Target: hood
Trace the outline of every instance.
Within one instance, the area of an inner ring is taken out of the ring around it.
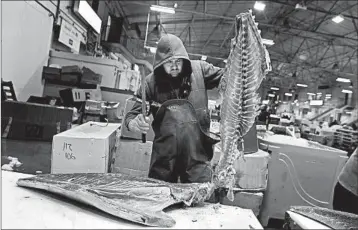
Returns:
[[[188,54],[185,48],[183,43],[180,38],[174,35],[170,34],[164,34],[160,39],[158,43],[153,66],[154,71],[159,67],[165,62],[171,59],[176,58],[182,58],[188,61],[190,61]]]
[[[153,68],[154,70],[154,76],[159,87],[158,90],[160,92],[164,92],[170,90],[168,86],[168,82],[171,82],[171,85],[176,88],[181,86],[186,85],[189,90],[190,86],[190,76],[192,72],[191,62],[188,55],[183,43],[180,38],[174,35],[170,34],[164,34],[160,39],[157,46],[157,50],[155,56]],[[181,74],[176,78],[167,77],[169,76],[165,71],[163,65],[166,61],[174,58],[183,58],[183,68]]]

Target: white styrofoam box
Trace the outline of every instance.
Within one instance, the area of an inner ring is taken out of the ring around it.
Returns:
[[[262,192],[252,192],[234,191],[234,199],[235,200],[231,201],[227,198],[226,194],[220,199],[220,203],[224,205],[236,206],[241,208],[250,209],[251,209],[256,216],[258,216],[260,212],[260,210],[264,196]]]
[[[140,73],[139,71],[131,70],[125,70],[121,73],[120,78],[118,89],[130,90],[134,92],[136,92],[138,89],[140,85]]]
[[[122,173],[137,176],[142,176],[146,177],[148,176],[151,158],[152,149],[153,141],[147,141],[143,144],[141,140],[132,140],[120,139],[118,151],[115,152],[113,166],[113,173]]]
[[[71,89],[72,93],[73,101],[77,102],[80,101],[92,100],[101,101],[102,99],[102,95],[100,89],[81,89],[73,88],[75,89]]]
[[[112,156],[118,148],[120,132],[119,129],[122,124],[114,123],[89,122],[53,136],[51,169],[51,173],[106,173],[111,171]]]
[[[235,185],[237,188],[246,189],[265,190],[267,186],[268,168],[268,163],[270,158],[269,153],[262,150],[258,150],[257,152],[250,154],[245,154],[244,159],[240,157],[235,161],[234,166],[236,173],[236,179]],[[211,162],[213,166],[219,161],[220,155],[220,151],[218,147],[219,142],[214,149],[214,154],[213,158]]]

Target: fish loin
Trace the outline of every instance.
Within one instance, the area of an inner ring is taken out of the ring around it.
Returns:
[[[219,162],[216,169],[216,175],[220,174],[227,175],[234,162],[237,158],[239,153],[240,155],[244,154],[237,151],[237,144],[248,131],[254,123],[257,112],[260,99],[257,93],[261,83],[265,76],[271,69],[271,67],[268,53],[264,45],[256,24],[251,12],[239,14],[236,18],[236,35],[231,41],[231,48],[226,67],[225,73],[219,85],[219,91],[222,99],[221,110],[220,132],[221,136],[221,154]],[[231,187],[225,182],[216,182],[221,186],[225,185]]]
[[[175,224],[175,220],[163,212],[163,209],[177,203],[183,202],[190,205],[199,188],[199,184],[173,184],[149,178],[144,178],[120,174],[91,174],[45,174],[17,180],[17,186],[36,188],[60,195],[92,206],[112,215],[144,225],[159,227],[171,227]]]
[[[306,217],[316,221],[333,229],[358,229],[358,215],[353,214],[351,213],[338,211],[325,208],[305,206],[292,206],[290,210],[288,210],[302,215]]]

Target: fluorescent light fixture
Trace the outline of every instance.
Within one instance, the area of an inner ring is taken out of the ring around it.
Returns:
[[[156,53],[157,48],[156,47],[146,46],[144,47],[148,49],[149,49],[151,53]]]
[[[323,105],[323,100],[311,100],[310,103],[310,105],[320,105],[318,106]]]
[[[256,1],[254,5],[254,7],[256,10],[263,11],[264,10],[266,5],[264,3],[257,1]]]
[[[268,94],[268,97],[275,97],[275,95],[273,94]]]
[[[285,93],[286,96],[292,96],[292,93]]]
[[[262,42],[263,44],[270,45],[274,45],[275,44],[273,40],[269,39],[264,39],[263,37]]]
[[[297,3],[295,7],[295,9],[298,9],[307,10],[307,6],[303,4],[302,6],[300,3]]]
[[[326,94],[326,97],[331,97],[331,94]]]
[[[227,59],[224,59],[223,62],[226,63],[227,63]]]
[[[165,7],[157,5],[152,5],[150,8],[150,10],[160,12],[172,14],[175,14],[175,9],[173,8]]]
[[[305,84],[301,84],[299,83],[295,85],[298,85],[296,86],[303,87],[309,87]]]
[[[100,34],[101,30],[102,21],[100,18],[92,8],[86,1],[80,0],[82,1],[76,1],[73,9],[76,15],[77,14],[78,15],[86,22],[99,34]]]
[[[337,82],[350,83],[351,82],[350,79],[344,78],[340,78],[340,77],[336,79]]]
[[[351,94],[353,92],[350,90],[343,89],[342,92],[342,93],[346,93]]]
[[[349,111],[344,112],[347,114],[353,114],[351,113],[353,112]]]
[[[206,61],[207,60],[207,56],[203,55],[201,56],[201,60]]]
[[[299,55],[299,59],[304,60],[308,59],[306,58],[308,57],[304,54],[300,54],[302,55]]]
[[[322,95],[322,92],[318,92],[317,95],[317,96]]]
[[[269,102],[269,100],[264,100],[263,99],[262,104],[268,104]]]
[[[307,95],[312,95],[313,96],[317,94],[313,93],[309,93],[308,91]]]
[[[275,90],[278,91],[280,89],[276,87],[271,87],[271,90]]]
[[[335,16],[333,19],[332,17],[332,21],[336,22],[334,23],[339,23],[343,21],[345,19],[340,15]]]

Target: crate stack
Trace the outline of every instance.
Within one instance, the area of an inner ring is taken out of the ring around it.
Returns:
[[[227,205],[236,206],[247,209],[251,209],[257,217],[259,215],[261,206],[263,199],[264,193],[267,187],[268,169],[269,154],[262,150],[257,150],[259,151],[249,154],[245,154],[245,160],[241,158],[237,159],[234,164],[234,167],[236,171],[234,193],[234,200],[230,201],[227,197],[227,191],[219,193],[218,201],[222,204]],[[211,163],[214,169],[219,159],[220,153],[218,146],[215,146],[214,156]]]
[[[236,171],[234,193],[234,200],[230,201],[227,197],[227,191],[222,190],[221,193],[216,196],[216,202],[220,202],[221,204],[235,206],[252,210],[257,217],[260,212],[261,205],[263,201],[264,193],[266,191],[268,178],[268,163],[270,158],[269,153],[259,149],[257,135],[256,124],[254,124],[249,131],[243,138],[244,142],[244,148],[243,150],[245,159],[241,158],[241,157],[235,161],[234,166]],[[219,160],[221,154],[220,143],[219,143],[214,146],[214,155],[211,164],[213,168],[215,168]],[[241,147],[239,144],[238,149]]]
[[[59,96],[62,100],[65,106],[78,108],[79,118],[76,124],[82,124],[92,120],[97,122],[104,121],[106,117],[109,122],[116,123],[121,123],[121,118],[119,113],[120,109],[120,102],[110,102],[103,100],[100,85],[102,81],[102,75],[95,72],[85,66],[81,68],[75,64],[70,66],[62,66],[61,68],[49,67],[43,67],[43,77],[48,85],[54,85],[57,87],[53,87],[55,92],[50,92],[52,96]],[[47,95],[52,87],[46,87]]]
[[[358,141],[358,131],[347,129],[341,128],[343,129],[337,129],[334,134],[334,144],[337,148],[338,147],[343,150],[349,150],[353,145],[357,145]]]

